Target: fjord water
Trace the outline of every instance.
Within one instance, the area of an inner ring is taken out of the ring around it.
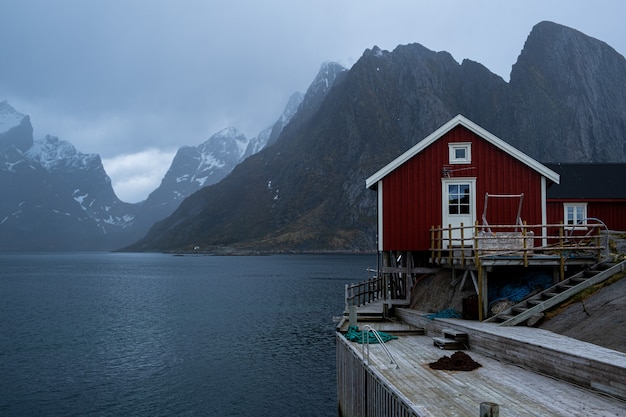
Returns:
[[[165,254],[81,253],[77,254],[0,254],[0,416],[337,416],[333,315],[342,314],[344,284],[367,279],[366,268],[375,266],[376,255],[286,255],[242,257],[174,256]]]

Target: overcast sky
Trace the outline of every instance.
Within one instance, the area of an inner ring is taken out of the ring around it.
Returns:
[[[436,0],[263,0],[0,0],[0,101],[6,100],[20,112],[31,116],[36,140],[50,134],[72,143],[82,153],[99,153],[117,194],[123,201],[134,202],[145,199],[159,184],[179,146],[200,144],[218,131],[232,125],[250,138],[277,120],[292,92],[305,92],[324,61],[336,61],[349,68],[367,50],[375,45],[390,51],[400,44],[419,43],[434,51],[449,51],[458,62],[466,58],[477,61],[508,81],[509,74],[534,24],[547,19],[576,29],[607,43],[626,56],[626,2],[619,0],[460,0],[456,1]]]

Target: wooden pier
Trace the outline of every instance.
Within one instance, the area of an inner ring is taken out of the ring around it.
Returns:
[[[626,408],[626,354],[603,348],[538,329],[501,327],[494,324],[473,322],[455,319],[441,319],[429,320],[414,310],[400,309],[399,314],[405,326],[425,325],[425,335],[398,331],[399,338],[385,344],[398,367],[390,362],[389,357],[379,345],[370,345],[367,356],[362,345],[347,341],[341,331],[346,322],[339,326],[337,334],[337,363],[339,406],[342,417],[370,416],[377,417],[478,416],[482,402],[498,404],[501,416],[624,416]],[[469,349],[464,352],[483,366],[470,372],[432,370],[428,364],[454,352],[439,348],[432,340],[447,328],[468,332]],[[382,331],[386,330],[384,321],[370,324]],[[394,334],[400,323],[391,323],[388,333]]]

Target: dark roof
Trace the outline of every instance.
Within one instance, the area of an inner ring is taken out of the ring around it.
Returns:
[[[548,168],[556,172],[560,175],[560,184],[552,184],[547,191],[547,198],[622,199],[626,199],[626,163],[555,163],[551,164],[545,164]]]

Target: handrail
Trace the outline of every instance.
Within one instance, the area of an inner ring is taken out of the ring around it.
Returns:
[[[533,225],[523,224],[520,238],[524,238],[519,246],[511,247],[497,247],[481,248],[480,244],[498,236],[496,231],[501,230],[506,233],[516,229],[520,225],[489,225],[488,229],[483,225],[476,224],[472,226],[465,226],[431,227],[430,231],[431,237],[431,244],[430,251],[431,257],[436,263],[441,257],[441,252],[447,252],[449,258],[453,254],[448,250],[453,246],[457,249],[469,248],[479,252],[488,251],[492,253],[502,251],[530,252],[540,250],[550,250],[563,251],[583,249],[587,251],[597,251],[599,256],[601,251],[608,249],[608,245],[599,244],[600,231],[607,228],[599,219],[591,218],[584,220],[591,220],[598,221],[598,225],[589,223],[577,225],[563,224],[545,224]],[[470,239],[462,231],[471,229],[471,243],[467,243]],[[587,229],[587,234],[575,234],[583,228]],[[540,245],[535,246],[535,242],[541,242]],[[462,251],[460,255],[466,255]]]
[[[378,275],[373,278],[354,284],[345,284],[345,305],[346,311],[348,311],[350,306],[354,305],[358,307],[379,299],[383,297],[383,283],[382,276]],[[368,269],[368,273],[373,271]]]
[[[369,366],[369,333],[372,332],[380,345],[381,345],[383,349],[386,353],[390,360],[390,364],[395,364],[397,369],[399,369],[399,366],[386,346],[380,335],[377,330],[370,325],[364,325],[362,332],[362,354],[365,359],[365,346],[367,343],[367,363]]]

